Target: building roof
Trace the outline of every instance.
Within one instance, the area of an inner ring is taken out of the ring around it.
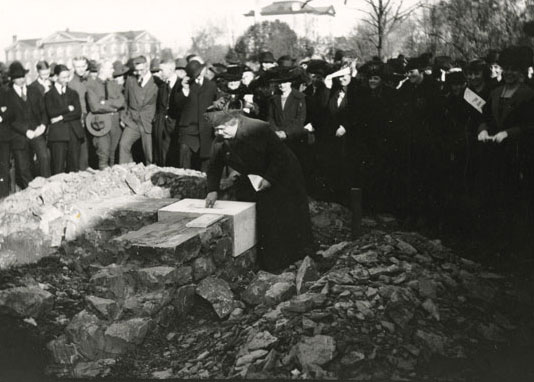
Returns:
[[[321,7],[312,7],[309,3],[305,3],[301,1],[277,1],[265,7],[263,7],[260,11],[261,16],[289,15],[287,14],[307,14],[328,15],[335,16],[335,10],[333,6]],[[252,10],[245,14],[245,16],[254,16],[256,11]]]

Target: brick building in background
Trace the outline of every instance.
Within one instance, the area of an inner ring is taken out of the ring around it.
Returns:
[[[129,57],[145,55],[149,60],[158,57],[161,47],[160,41],[146,31],[132,31],[105,33],[74,32],[68,30],[56,32],[46,38],[17,40],[17,36],[13,36],[13,43],[5,50],[7,63],[17,60],[21,61],[26,68],[30,70],[30,75],[35,75],[35,64],[40,60],[46,60],[50,63],[54,62],[70,65],[71,59],[77,56],[84,56],[98,61],[107,60],[126,62]]]

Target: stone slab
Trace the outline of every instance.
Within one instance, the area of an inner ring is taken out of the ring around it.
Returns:
[[[223,219],[223,215],[208,214],[204,214],[186,224],[186,227],[191,228],[206,228],[214,224],[220,220]]]
[[[204,214],[217,215],[221,215],[231,217],[233,233],[233,257],[238,256],[254,246],[257,242],[256,225],[256,207],[255,203],[217,200],[213,208],[205,208],[205,200],[201,199],[184,199],[158,210],[158,222],[170,222],[183,219],[183,217],[189,217],[196,218]]]

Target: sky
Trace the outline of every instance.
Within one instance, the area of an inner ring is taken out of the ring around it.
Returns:
[[[72,31],[97,32],[111,32],[131,30],[147,30],[162,42],[162,47],[169,47],[175,50],[185,49],[190,45],[192,33],[210,23],[228,30],[228,43],[233,35],[236,39],[247,27],[247,20],[242,14],[256,7],[270,4],[274,0],[88,0],[17,0],[16,6],[10,7],[3,6],[0,27],[0,57],[5,59],[4,49],[11,44],[13,35],[17,35],[17,39],[43,38],[59,30],[64,30],[68,28]],[[344,6],[344,0],[313,0],[311,4],[319,6],[334,5],[337,13],[334,35],[347,35],[357,22],[358,14],[353,5],[360,0],[348,0],[349,6]]]

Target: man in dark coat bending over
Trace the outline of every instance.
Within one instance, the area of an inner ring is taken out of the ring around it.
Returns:
[[[270,128],[268,123],[258,120],[248,118],[236,111],[228,112],[206,113],[209,122],[214,128],[216,138],[212,147],[212,155],[209,162],[207,174],[208,192],[205,205],[212,208],[216,202],[223,168],[229,166],[240,174],[237,180],[237,199],[241,201],[257,202],[257,227],[259,242],[259,256],[258,261],[261,268],[270,271],[279,270],[304,257],[307,251],[313,247],[313,241],[308,203],[302,171],[295,156]],[[254,189],[248,175],[256,175],[262,178]]]

